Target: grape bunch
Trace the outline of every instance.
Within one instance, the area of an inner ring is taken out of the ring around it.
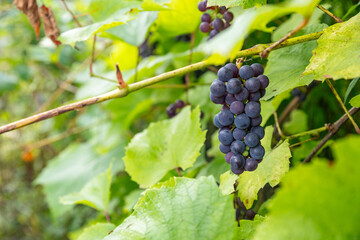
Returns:
[[[265,151],[260,141],[264,136],[264,128],[260,126],[262,119],[260,114],[261,108],[259,100],[265,95],[265,89],[269,84],[269,80],[267,76],[263,75],[264,70],[261,64],[255,63],[250,66],[246,64],[239,69],[234,63],[229,63],[219,69],[217,73],[217,79],[213,81],[210,87],[210,98],[212,102],[223,105],[221,111],[214,116],[214,125],[220,129],[218,135],[220,142],[220,151],[225,154],[225,161],[230,164],[232,172],[238,175],[246,171],[254,171],[263,158]]]
[[[177,110],[180,110],[185,107],[186,104],[182,100],[178,100],[173,104],[169,105],[166,109],[167,114],[169,118],[175,117],[177,114]]]
[[[218,34],[221,31],[229,27],[231,22],[232,21],[234,16],[233,15],[225,6],[217,7],[207,7],[207,0],[203,0],[205,1],[200,1],[198,4],[198,9],[202,12],[204,12],[208,10],[212,10],[213,11],[208,11],[208,13],[203,13],[201,17],[200,31],[204,33],[209,33],[209,35],[208,40],[212,38]]]

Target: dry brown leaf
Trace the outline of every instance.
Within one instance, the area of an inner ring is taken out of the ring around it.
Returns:
[[[39,15],[38,8],[36,0],[14,0],[14,2],[16,6],[18,9],[26,14],[32,26],[35,31],[37,37],[39,37],[40,31],[41,23]]]
[[[45,35],[51,39],[57,46],[61,44],[61,42],[56,39],[60,34],[54,15],[51,9],[52,8],[49,8],[44,5],[42,5],[39,9],[40,16],[43,21],[45,28]]]

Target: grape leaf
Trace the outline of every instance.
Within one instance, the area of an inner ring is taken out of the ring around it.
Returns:
[[[265,218],[259,215],[256,215],[254,219],[255,220],[240,220],[240,227],[237,227],[236,230],[233,240],[246,239],[252,239],[253,234],[254,235],[256,228],[259,224],[263,222],[264,219]]]
[[[200,17],[202,13],[197,9],[198,0],[171,0],[168,7],[172,9],[171,10],[159,12],[157,21],[156,22],[157,26],[157,30],[160,35],[173,36],[189,33],[193,32],[198,26],[200,22]]]
[[[294,134],[306,131],[308,128],[307,115],[304,111],[296,109],[297,110],[295,110],[291,112],[289,121],[286,121],[283,125],[283,129],[286,133],[290,134]]]
[[[130,216],[109,235],[103,240],[108,240],[129,239],[133,240],[140,239],[168,239],[179,240],[185,239],[189,240],[214,239],[232,239],[235,227],[234,213],[231,196],[222,195],[212,177],[202,177],[198,179],[182,178],[173,177],[164,183],[158,184],[154,187],[146,191],[144,195],[135,206],[133,214]]]
[[[180,166],[184,170],[192,166],[196,159],[200,154],[200,149],[203,145],[205,139],[206,131],[202,131],[200,127],[200,111],[197,107],[192,113],[190,107],[185,107],[177,116],[169,120],[164,120],[156,123],[152,123],[147,129],[140,133],[136,134],[126,148],[126,155],[123,160],[124,160],[126,170],[134,181],[143,186],[150,186],[156,183],[170,170]]]
[[[346,93],[344,99],[344,103],[348,102],[347,101],[347,97],[348,98],[353,88],[355,87],[357,83],[360,78],[358,77],[359,78],[354,78],[350,83],[346,91]]]
[[[197,178],[203,176],[208,176],[212,175],[218,183],[220,179],[220,175],[227,171],[230,167],[230,165],[225,161],[224,156],[225,155],[221,154],[223,155],[216,159],[214,159],[199,171],[199,172],[196,176]]]
[[[224,173],[220,176],[220,182],[219,189],[221,190],[222,194],[227,195],[232,193],[233,191],[234,193],[234,184],[235,182],[238,178],[238,176],[234,174],[230,171],[228,171]]]
[[[288,173],[283,179],[281,187],[277,192],[268,206],[269,214],[263,223],[259,225],[255,234],[254,239],[295,239],[357,239],[360,235],[358,224],[360,220],[360,212],[353,209],[358,209],[360,198],[360,193],[358,185],[360,170],[360,163],[356,158],[360,153],[359,147],[360,141],[360,136],[347,136],[346,138],[336,141],[331,148],[334,154],[335,160],[334,164],[319,160],[306,165],[299,165]]]
[[[224,6],[228,8],[232,7],[236,7],[241,6],[244,8],[250,8],[255,6],[264,5],[265,5],[267,1],[265,0],[208,0],[207,6]]]
[[[90,226],[83,229],[83,230],[76,240],[100,240],[107,236],[114,228],[115,230],[115,225],[111,223],[97,223],[95,224]]]
[[[360,76],[360,70],[358,66],[360,65],[360,51],[359,47],[360,31],[360,13],[345,22],[336,24],[324,29],[324,32],[321,37],[317,40],[318,46],[313,52],[313,56],[310,60],[310,64],[306,68],[303,75],[313,75],[316,80],[324,80],[327,78],[331,78],[335,80],[340,79],[351,79]]]
[[[109,203],[110,191],[111,181],[112,177],[111,172],[111,165],[108,170],[96,176],[83,187],[80,192],[72,193],[60,198],[60,202],[66,205],[83,204],[98,210],[102,212],[107,212]]]
[[[360,95],[356,95],[358,96],[353,97],[350,101],[349,103],[354,107],[355,107],[359,108],[360,106]]]
[[[266,152],[262,162],[258,166],[258,167],[255,171],[251,172],[246,171],[239,176],[237,190],[238,188],[240,199],[244,204],[247,209],[249,209],[257,198],[257,194],[260,189],[263,188],[266,183],[268,183],[273,187],[279,184],[280,180],[285,174],[289,169],[289,160],[291,156],[289,145],[287,140],[282,143],[277,147],[271,150],[271,141],[274,127],[270,126],[265,129],[265,137],[261,142]]]

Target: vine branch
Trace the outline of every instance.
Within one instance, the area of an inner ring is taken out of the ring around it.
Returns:
[[[341,20],[341,19],[325,8],[320,5],[317,6],[317,7],[326,14],[332,18],[338,23],[344,22]]]
[[[106,93],[73,103],[66,105],[25,118],[0,127],[0,134],[24,127],[28,125],[48,119],[70,111],[80,109],[85,107],[112,99],[124,97],[130,93],[141,89],[175,77],[183,75],[187,73],[202,69],[213,64],[208,61],[202,61],[169,72],[163,73],[157,76],[146,79],[142,81],[131,84],[126,88],[122,89],[116,89]],[[288,39],[278,45],[273,49],[277,49],[298,44],[301,43],[311,41],[319,38],[323,33],[322,31]],[[260,44],[248,49],[243,50],[238,52],[237,57],[244,57],[256,55],[264,51],[268,47],[273,45],[273,42],[268,44]]]

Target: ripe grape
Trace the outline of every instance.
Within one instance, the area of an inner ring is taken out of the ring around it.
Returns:
[[[224,27],[224,29],[226,29],[231,25],[227,22],[225,22]]]
[[[262,121],[262,116],[258,116],[260,117],[252,118],[251,119],[251,126],[255,127],[256,126],[260,125]]]
[[[255,126],[257,127],[252,127],[250,131],[251,133],[255,133],[259,138],[260,139],[261,139],[265,136],[265,132],[263,127],[261,126]]]
[[[170,104],[172,105],[169,105],[166,109],[167,114],[169,118],[171,118],[175,116],[176,116],[176,109],[174,105],[175,104]]]
[[[219,9],[219,13],[222,14],[224,14],[226,12],[227,8],[225,6],[221,6]]]
[[[260,87],[261,89],[265,89],[269,84],[269,80],[267,76],[263,75],[261,75],[257,77],[259,79],[260,83]]]
[[[181,100],[177,100],[174,105],[176,107],[174,108],[180,109],[184,107],[185,106],[185,102]]]
[[[220,151],[225,154],[229,152],[230,152],[231,149],[229,145],[225,145],[221,143],[219,147]]]
[[[239,168],[240,168],[240,169],[244,167],[245,163],[245,160],[243,156],[239,154],[236,154],[230,158],[230,164],[233,166],[234,165]]]
[[[244,169],[240,168],[239,168],[235,165],[231,165],[231,170],[234,174],[239,175],[243,173],[244,171]]]
[[[225,100],[226,104],[231,105],[232,102],[236,101],[236,99],[234,95],[229,93],[228,93],[225,98]]]
[[[221,67],[218,71],[217,75],[219,80],[225,82],[229,81],[233,76],[233,74],[232,70],[226,67]]]
[[[233,101],[230,106],[230,111],[234,114],[241,114],[244,110],[244,104],[241,102],[237,101]]]
[[[226,87],[225,83],[221,81],[216,79],[216,80],[213,81],[210,87],[210,90],[213,95],[217,97],[219,97],[224,96],[226,91]]]
[[[250,148],[250,155],[251,157],[256,159],[257,160],[261,159],[261,157],[262,159],[265,153],[265,150],[262,145],[257,145],[256,147]]]
[[[256,135],[258,134],[252,133],[251,132],[249,133],[245,136],[245,140],[244,140],[246,145],[250,147],[254,147],[258,145],[260,141],[259,137]]]
[[[256,214],[253,210],[246,210],[244,214],[244,218],[249,220],[253,220]]]
[[[244,140],[244,138],[246,135],[246,131],[242,129],[236,128],[233,131],[233,138],[236,140],[240,140],[240,141]]]
[[[213,29],[213,30],[210,31],[209,37],[210,39],[216,36],[219,32],[218,31]]]
[[[256,159],[252,158],[250,158],[246,159],[246,160],[244,168],[247,171],[252,171],[256,170],[256,169],[258,165],[258,163]]]
[[[245,88],[251,93],[257,92],[260,88],[260,83],[259,79],[255,78],[252,78],[248,79],[245,83]]]
[[[207,1],[205,0],[206,1],[202,1],[198,3],[198,8],[201,12],[205,12],[207,8]]]
[[[253,101],[255,102],[260,100],[261,96],[261,95],[260,91],[258,91],[254,93],[250,93],[248,99],[250,100],[248,101]]]
[[[250,67],[251,66],[246,65],[242,66],[239,70],[239,75],[242,79],[246,80],[251,78],[254,77],[254,70]]]
[[[211,16],[207,13],[203,13],[205,14],[202,14],[201,18],[201,22],[204,22],[211,23]]]
[[[224,20],[229,23],[233,20],[233,14],[231,12],[227,11],[223,14],[223,16]]]
[[[242,141],[236,140],[234,141],[233,141],[230,147],[231,152],[235,153],[236,154],[240,154],[244,152],[245,150],[245,145]]]
[[[240,129],[247,129],[250,125],[250,119],[247,115],[243,113],[244,114],[237,115],[235,118],[235,126]]]
[[[261,108],[260,109],[260,104],[257,102],[249,101],[251,102],[248,102],[245,106],[245,113],[248,117],[252,118],[256,118],[256,117],[260,116]]]
[[[217,97],[212,94],[211,92],[210,94],[210,99],[213,103],[218,104],[223,104],[225,101],[225,96]]]
[[[240,92],[242,88],[242,84],[240,80],[237,78],[231,78],[228,82],[226,86],[227,91],[232,94],[236,94]]]
[[[219,113],[215,115],[213,121],[214,125],[219,128],[225,127],[222,125],[222,123],[221,125],[218,119],[218,117]]]
[[[242,102],[248,99],[249,93],[247,89],[246,88],[242,88],[242,89],[239,93],[235,94],[235,97],[237,100]]]
[[[237,67],[234,63],[229,63],[225,65],[225,68],[231,69],[233,72],[233,76],[231,76],[235,78],[238,77],[238,71],[239,71]]]
[[[200,31],[204,33],[208,33],[209,32],[211,28],[209,23],[207,22],[202,22],[200,25]]]
[[[225,156],[225,161],[230,164],[230,161],[231,157],[235,155],[234,153],[230,152],[228,152]]]
[[[266,90],[264,89],[260,89],[260,98],[264,96],[265,96],[266,92]]]
[[[233,139],[232,132],[229,130],[221,130],[223,131],[219,131],[218,136],[220,142],[225,145],[230,145],[232,143]]]
[[[264,69],[262,65],[258,63],[255,63],[250,66],[253,68],[254,72],[254,76],[256,77],[263,74],[264,73]]]
[[[217,18],[211,23],[213,28],[218,31],[221,31],[224,27],[224,23],[222,19],[218,18]]]
[[[222,109],[218,116],[218,119],[220,123],[221,124],[225,126],[231,125],[234,121],[234,117],[233,113],[230,112],[232,111],[225,109],[223,111]]]

